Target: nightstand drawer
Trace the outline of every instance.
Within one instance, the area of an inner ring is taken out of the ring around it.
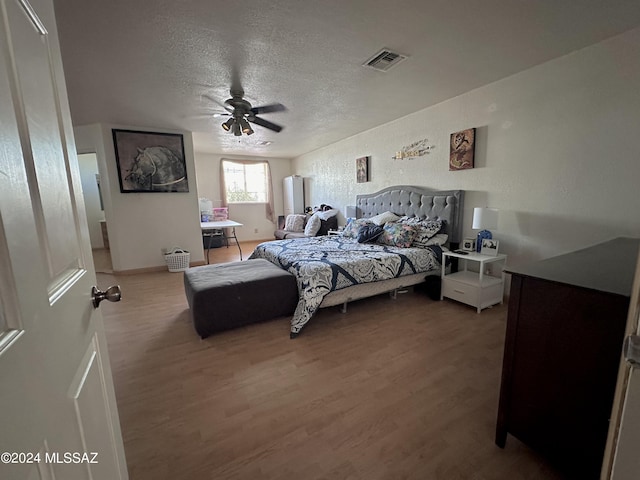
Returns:
[[[479,287],[455,281],[446,277],[445,278],[442,284],[442,295],[446,297],[472,305],[476,305],[478,302],[478,297]]]

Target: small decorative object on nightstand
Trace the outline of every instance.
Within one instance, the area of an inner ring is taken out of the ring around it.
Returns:
[[[462,254],[446,250],[443,254],[443,264],[447,256],[463,260],[463,270],[454,273],[446,274],[446,270],[442,268],[441,281],[441,300],[446,297],[468,304],[477,308],[478,314],[483,309],[499,303],[503,303],[504,285],[504,275],[503,271],[507,256],[503,254],[492,256],[471,252]],[[467,270],[467,265],[469,261],[478,263],[478,272]],[[493,266],[494,262],[501,262],[501,266]]]
[[[499,241],[492,239],[483,239],[482,242],[481,249],[480,253],[483,255],[496,256],[498,252]]]
[[[498,221],[498,210],[489,208],[474,208],[472,225],[472,229],[481,229],[477,236],[476,245],[476,251],[480,253],[483,239],[492,239],[492,234],[490,229],[496,229]]]
[[[461,249],[465,251],[475,251],[476,249],[476,239],[474,238],[465,238],[462,243]]]

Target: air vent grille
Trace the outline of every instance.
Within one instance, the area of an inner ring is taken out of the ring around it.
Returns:
[[[406,56],[388,49],[383,49],[374,55],[361,66],[363,66],[386,72],[387,71],[408,57]]]

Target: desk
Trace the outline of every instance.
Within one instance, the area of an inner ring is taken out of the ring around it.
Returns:
[[[230,220],[224,220],[220,221],[201,222],[201,229],[203,232],[209,230],[221,230],[226,243],[228,249],[229,243],[229,237],[235,240],[239,250],[240,254],[240,260],[242,260],[242,253],[240,245],[236,235],[235,227],[242,227],[243,224]],[[211,247],[212,237],[210,236],[207,248],[207,265],[209,262],[209,251]],[[227,236],[224,228],[232,228],[232,235]]]

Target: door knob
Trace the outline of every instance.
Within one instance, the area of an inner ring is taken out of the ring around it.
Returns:
[[[92,301],[94,308],[98,308],[101,301],[106,299],[111,302],[117,302],[121,300],[121,290],[119,285],[109,286],[106,291],[101,291],[95,286],[92,287],[91,295]]]

